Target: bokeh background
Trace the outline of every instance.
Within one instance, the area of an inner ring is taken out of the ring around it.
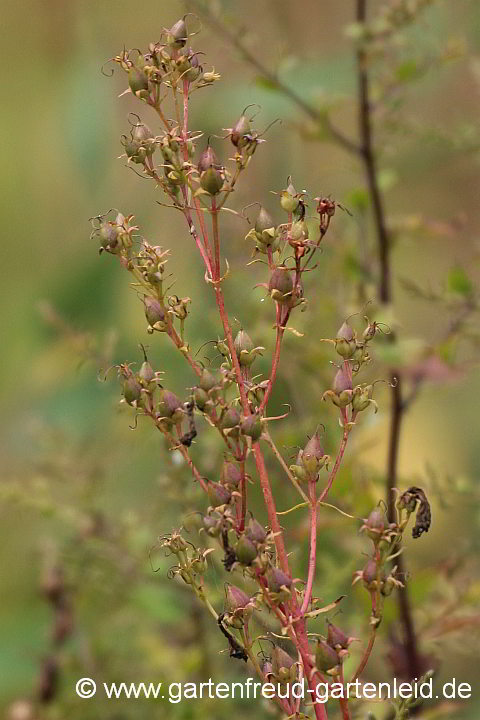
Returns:
[[[62,565],[73,609],[74,629],[62,651],[60,680],[53,701],[36,711],[41,718],[242,717],[247,704],[203,701],[172,706],[153,701],[81,701],[74,695],[74,681],[85,674],[103,680],[239,679],[246,670],[226,657],[222,637],[183,585],[167,580],[168,560],[152,551],[159,536],[185,521],[197,538],[192,512],[205,504],[187,473],[146,423],[131,431],[132,413],[119,407],[120,389],[112,373],[105,383],[97,380],[112,363],[141,360],[139,342],[147,343],[152,364],[165,372],[169,387],[185,398],[192,379],[163,338],[147,336],[142,308],[119,266],[108,256],[99,257],[88,218],[113,207],[135,215],[145,237],[173,250],[169,265],[178,294],[193,298],[187,334],[194,350],[220,333],[212,298],[181,219],[156,203],[160,193],[125,167],[119,137],[128,130],[127,113],[138,108],[131,96],[116,98],[126,87],[121,71],[108,78],[99,69],[125,46],[144,48],[188,9],[181,1],[26,0],[2,7],[3,95],[1,122],[3,253],[2,268],[2,482],[0,492],[0,705],[5,715],[22,700],[35,697],[50,644],[52,614],[40,587],[50,566]],[[441,342],[465,297],[474,297],[478,274],[480,55],[480,6],[473,0],[430,2],[412,27],[408,27],[375,71],[383,83],[391,72],[392,91],[375,116],[382,183],[394,244],[395,305],[383,311],[401,337],[393,349],[380,342],[371,377],[387,378],[389,365],[402,365],[413,373],[434,345],[440,358],[408,414],[401,441],[400,468],[401,488],[414,484],[427,488],[435,510],[431,533],[406,548],[411,597],[422,649],[438,669],[438,682],[454,677],[473,684],[478,679],[479,603],[478,404],[480,397],[475,312],[453,341]],[[231,205],[237,209],[260,200],[281,219],[275,196],[290,175],[313,196],[329,193],[353,213],[338,211],[318,268],[305,285],[310,309],[293,323],[305,338],[287,337],[279,383],[270,409],[274,413],[291,402],[291,418],[275,427],[278,443],[289,457],[320,422],[326,424],[328,451],[334,452],[338,438],[337,418],[320,399],[331,378],[331,352],[319,339],[333,336],[344,318],[375,298],[374,284],[359,268],[359,256],[374,265],[374,240],[361,165],[317,129],[287,97],[268,86],[222,35],[205,25],[195,44],[223,78],[194,98],[191,127],[220,137],[250,102],[262,106],[255,127],[280,119],[269,131]],[[261,61],[310,102],[329,111],[337,126],[356,137],[353,2],[244,1],[208,3]],[[361,588],[350,589],[351,574],[362,566],[367,547],[355,524],[328,510],[322,518],[317,592],[327,601],[347,592],[343,620],[357,637],[367,631],[368,598]],[[360,518],[383,496],[390,397],[379,387],[380,413],[363,417],[335,489],[335,501]],[[254,284],[265,279],[261,266],[245,270],[251,248],[243,239],[249,226],[235,217],[224,223],[224,249],[233,271],[226,290],[232,313],[258,343],[272,349],[271,310]],[[397,610],[392,599],[367,677],[375,680],[391,678]],[[206,475],[218,472],[222,450],[205,426],[193,451]],[[306,568],[307,518],[300,513],[285,519],[299,572]],[[428,717],[475,718],[480,708],[477,687],[472,700],[428,710]],[[217,558],[208,576],[213,598],[220,608],[225,577]],[[280,509],[293,503],[291,492],[272,465]],[[226,159],[230,151],[226,142],[215,138],[215,150]],[[156,119],[140,107],[141,117],[153,128]],[[388,3],[372,2],[371,16]],[[268,370],[268,354],[258,368]],[[258,703],[258,717],[269,712]]]

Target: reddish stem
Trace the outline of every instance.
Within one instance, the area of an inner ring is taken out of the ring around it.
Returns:
[[[339,702],[342,713],[343,720],[350,720],[350,714],[348,706],[348,701],[345,695],[345,691],[342,692],[343,697],[339,698]],[[340,665],[340,674],[339,678],[345,689],[344,681],[343,665]]]
[[[237,518],[238,520],[238,528],[239,532],[243,531],[245,527],[245,522],[247,506],[247,485],[245,473],[245,463],[242,461],[240,464],[242,475],[240,482],[240,493],[241,495],[240,502],[237,506],[237,510],[238,514]]]
[[[349,435],[348,431],[344,426],[344,431],[342,440],[336,459],[334,466],[331,472],[326,485],[318,499],[318,503],[324,502],[327,497],[330,490],[332,486],[339,468],[342,461],[347,444]],[[345,423],[346,418],[346,415],[342,416]],[[354,416],[352,416],[352,421],[354,420]]]
[[[220,244],[218,224],[218,210],[216,204],[215,198],[212,198],[212,208],[211,212],[212,218],[212,226],[216,260],[215,265],[217,265],[214,276],[216,301],[226,338],[235,372],[237,383],[239,390],[243,411],[245,415],[249,415],[250,411],[247,396],[245,389],[242,372],[236,351],[234,345],[232,333],[225,307],[223,292],[220,285],[219,267],[220,263]]]
[[[271,394],[276,377],[280,358],[281,346],[285,328],[280,324],[281,320],[281,308],[277,302],[276,315],[276,341],[274,355],[272,361],[272,366],[270,375],[264,397],[261,403],[259,410],[260,414],[262,414],[266,407]],[[287,316],[284,322],[287,322],[288,318],[288,313]]]
[[[373,630],[370,637],[369,642],[360,662],[353,676],[352,677],[351,682],[353,683],[359,678],[366,666],[369,660],[375,642],[376,636],[376,632],[377,631]]]
[[[303,616],[309,605],[311,599],[315,574],[316,566],[317,538],[317,514],[316,491],[316,480],[312,479],[309,484],[311,505],[310,512],[310,549],[308,573],[307,583],[303,601],[300,612]]]

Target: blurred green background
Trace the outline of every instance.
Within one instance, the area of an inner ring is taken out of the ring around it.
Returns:
[[[19,6],[9,3],[2,8],[4,67],[1,123],[3,251],[2,477],[0,515],[0,708],[32,695],[49,645],[51,614],[39,589],[43,568],[56,561],[64,568],[73,597],[75,630],[63,652],[59,695],[38,717],[73,718],[241,717],[247,705],[200,702],[164,707],[162,703],[79,701],[73,690],[75,679],[88,674],[103,680],[174,680],[209,677],[222,681],[245,673],[224,655],[222,637],[183,587],[167,580],[168,559],[148,556],[158,537],[176,526],[205,501],[146,422],[131,432],[132,413],[117,407],[121,389],[112,377],[102,385],[96,376],[110,364],[141,359],[138,342],[147,343],[154,367],[163,370],[169,387],[185,398],[193,379],[161,336],[148,337],[141,307],[114,258],[99,255],[87,218],[115,207],[132,214],[151,243],[171,247],[175,291],[194,300],[186,334],[194,351],[220,333],[210,291],[181,219],[155,203],[161,194],[125,167],[119,137],[128,130],[127,113],[139,107],[130,96],[116,99],[126,86],[121,71],[108,78],[99,71],[105,61],[127,47],[145,47],[187,10],[182,2],[59,0],[27,0]],[[478,277],[480,54],[480,5],[472,0],[432,2],[392,55],[395,90],[377,115],[382,181],[390,223],[394,231],[395,323],[401,338],[404,365],[413,367],[427,345],[438,343],[451,319],[444,305],[415,298],[405,288],[405,278],[453,300],[451,268],[465,268],[473,287]],[[259,199],[281,219],[273,191],[283,189],[288,174],[313,196],[330,194],[354,214],[338,211],[319,268],[305,284],[310,309],[293,323],[306,337],[288,336],[271,413],[281,412],[284,401],[292,404],[291,418],[274,429],[287,457],[321,421],[327,426],[328,450],[334,453],[338,431],[336,415],[320,401],[331,376],[330,353],[318,340],[333,336],[346,314],[362,310],[356,259],[361,241],[371,254],[374,242],[359,163],[319,134],[290,101],[264,84],[223,37],[206,26],[194,43],[223,79],[194,98],[191,127],[216,135],[233,124],[247,103],[260,103],[259,128],[277,118],[231,203],[237,210]],[[455,346],[456,365],[425,387],[407,417],[401,443],[400,472],[403,488],[416,483],[428,488],[435,509],[432,531],[406,551],[412,600],[425,653],[438,659],[440,678],[474,682],[478,678],[479,604],[478,404],[480,393],[474,325]],[[310,102],[329,109],[337,125],[355,137],[355,82],[352,42],[344,28],[353,20],[351,0],[291,3],[284,0],[213,3],[258,58]],[[335,499],[360,518],[382,497],[388,422],[388,392],[378,391],[379,415],[364,417],[336,487]],[[368,608],[362,589],[349,590],[352,572],[361,567],[366,544],[357,534],[358,526],[328,512],[321,520],[323,531],[317,591],[327,602],[341,593],[349,593],[344,610],[354,636],[366,631]],[[243,270],[249,257],[246,223],[230,217],[224,223],[224,249],[233,271],[226,290],[232,313],[258,343],[272,349],[271,310],[254,284],[265,279],[262,267]],[[383,634],[369,669],[369,679],[387,679],[396,607],[391,601]],[[222,452],[206,427],[193,452],[206,475],[217,472]],[[300,571],[305,568],[307,518],[300,514],[285,520]],[[445,709],[444,717],[475,718],[480,708],[478,689],[473,700]],[[208,579],[220,607],[225,577],[217,560]],[[293,497],[272,465],[281,510],[292,504]],[[372,376],[386,378],[385,346]],[[214,147],[226,160],[231,149],[215,138]],[[154,128],[154,117],[141,107],[141,118]],[[366,283],[366,300],[376,294]],[[372,16],[385,3],[372,3]],[[268,355],[258,367],[268,370]]]

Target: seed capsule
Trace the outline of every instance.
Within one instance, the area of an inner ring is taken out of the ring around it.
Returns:
[[[280,198],[280,202],[282,209],[289,213],[293,213],[297,208],[299,204],[299,198],[295,189],[292,183],[290,182],[286,190],[282,191]]]
[[[292,301],[293,285],[293,280],[289,271],[283,266],[278,266],[273,272],[270,278],[268,289],[271,298],[280,303],[288,304]]]
[[[250,415],[243,420],[241,424],[241,432],[245,435],[252,438],[255,443],[259,440],[262,434],[262,424],[260,418],[256,415]]]
[[[275,229],[274,222],[271,216],[265,208],[261,205],[255,224],[255,231],[261,235],[265,232],[269,232]]]
[[[221,523],[222,519],[220,514],[215,512],[209,515],[205,515],[203,518],[203,524],[206,531],[209,536],[214,537],[218,537],[221,531]]]
[[[222,175],[218,170],[213,167],[209,167],[209,168],[201,173],[200,178],[200,186],[209,194],[213,196],[217,195],[221,190],[223,186],[224,182]]]
[[[253,542],[244,535],[242,535],[235,545],[234,550],[238,561],[243,564],[249,566],[257,556],[257,550]]]
[[[218,507],[229,503],[231,496],[231,492],[223,485],[219,483],[213,482],[208,482],[208,495],[211,503],[214,507]]]
[[[118,230],[116,226],[110,222],[102,223],[98,231],[101,246],[100,251],[105,250],[108,252],[115,254],[120,251],[121,247],[118,236]]]
[[[207,393],[214,388],[218,384],[215,378],[207,369],[203,369],[202,374],[200,378],[199,387]]]
[[[197,168],[200,173],[203,172],[212,167],[216,167],[218,164],[217,158],[211,146],[208,146],[201,155],[199,160],[197,164]]]
[[[140,98],[143,93],[148,93],[148,78],[145,72],[137,67],[133,66],[128,71],[128,80],[129,86],[133,94]]]
[[[369,515],[366,521],[365,526],[368,536],[376,543],[378,543],[385,528],[386,523],[384,515],[379,508],[375,508]]]
[[[249,366],[251,365],[255,358],[255,354],[252,353],[254,346],[253,342],[248,334],[244,330],[240,330],[237,335],[234,341],[234,347],[238,357],[240,365]]]
[[[143,384],[148,385],[155,379],[155,374],[152,367],[146,359],[142,364],[139,373],[139,377]]]
[[[198,408],[198,409],[203,411],[206,405],[209,400],[208,394],[200,387],[196,387],[193,392],[195,404]]]
[[[272,667],[273,673],[278,679],[280,683],[287,683],[293,681],[296,675],[296,666],[294,661],[288,653],[278,646],[275,646],[272,653]]]
[[[270,590],[274,592],[278,593],[282,591],[283,587],[290,588],[292,584],[292,579],[283,572],[283,571],[278,568],[271,568],[266,574],[267,583]]]
[[[349,639],[347,635],[339,628],[332,623],[328,621],[328,626],[327,643],[332,647],[336,649],[347,649],[349,644]]]
[[[132,376],[127,378],[124,382],[123,387],[123,393],[125,400],[129,405],[133,405],[137,401],[140,399],[141,393],[142,388],[138,381]]]
[[[251,518],[249,522],[245,531],[245,534],[252,542],[260,544],[266,541],[267,533],[265,529],[258,521],[253,518]]]
[[[318,432],[315,432],[314,434],[307,443],[301,455],[301,463],[307,472],[311,475],[316,475],[320,469],[324,466],[328,458],[323,449]]]
[[[241,589],[234,585],[228,584],[226,590],[226,607],[229,612],[233,612],[245,609],[250,603],[250,597]]]
[[[226,429],[232,429],[238,426],[240,422],[240,416],[236,408],[229,408],[222,418],[220,424],[221,428],[225,430]]]
[[[348,324],[347,322],[344,322],[338,331],[335,343],[335,348],[338,354],[345,359],[351,358],[355,350],[356,346],[353,330]]]
[[[242,115],[237,122],[233,128],[230,136],[232,144],[239,149],[243,148],[251,142],[251,128],[250,121],[246,115]]]
[[[233,486],[234,488],[238,487],[243,476],[241,470],[237,464],[229,461],[225,461],[222,468],[221,479],[222,483],[228,485]]]
[[[340,664],[340,659],[335,649],[330,646],[325,640],[318,640],[315,656],[315,664],[318,669],[324,672],[331,670]]]
[[[172,26],[168,32],[167,37],[167,42],[172,48],[177,49],[184,47],[187,41],[188,36],[186,24],[184,19],[180,19]]]
[[[161,325],[163,329],[165,319],[165,315],[161,305],[158,300],[147,295],[144,299],[145,314],[147,321],[152,328],[159,329]]]

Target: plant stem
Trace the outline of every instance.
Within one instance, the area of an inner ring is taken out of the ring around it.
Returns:
[[[365,668],[367,664],[369,659],[375,642],[376,636],[376,628],[372,628],[371,634],[369,640],[369,642],[360,662],[355,672],[354,673],[350,682],[354,683],[358,679]]]
[[[362,42],[356,52],[357,66],[358,98],[358,118],[360,134],[360,149],[365,169],[368,188],[372,204],[377,237],[380,266],[379,294],[381,302],[386,303],[391,301],[390,254],[390,243],[387,228],[383,202],[378,182],[378,176],[373,145],[373,137],[371,117],[370,89],[367,52]],[[356,22],[365,25],[366,20],[368,0],[357,0]]]
[[[380,191],[374,151],[367,57],[366,49],[361,44],[356,53],[357,63],[358,97],[359,112],[358,116],[361,142],[361,155],[364,165],[369,193],[371,199],[377,239],[380,268],[378,285],[380,300],[386,304],[392,301],[390,243],[382,196]],[[405,408],[402,401],[402,388],[400,372],[393,370],[391,376],[396,379],[391,390],[392,403],[390,428],[387,467],[386,490],[389,519],[394,518],[395,508],[395,497],[393,491],[397,481],[398,454],[402,422]],[[422,671],[407,588],[399,588],[399,610],[405,636],[405,646],[411,677],[420,677]],[[356,19],[358,23],[366,24],[368,0],[356,0]],[[399,556],[396,561],[400,573],[403,569],[403,558]],[[393,332],[389,337],[394,342]]]
[[[271,394],[276,377],[280,358],[282,340],[284,335],[284,326],[280,326],[280,318],[281,314],[278,307],[278,302],[276,311],[277,317],[276,340],[274,355],[272,361],[272,366],[270,375],[264,397],[259,408],[259,412],[261,415],[266,408]],[[285,321],[287,321],[288,315]]]
[[[307,610],[311,599],[316,567],[317,539],[317,514],[316,491],[316,478],[310,481],[310,523],[310,550],[307,583],[300,612],[303,615]]]

